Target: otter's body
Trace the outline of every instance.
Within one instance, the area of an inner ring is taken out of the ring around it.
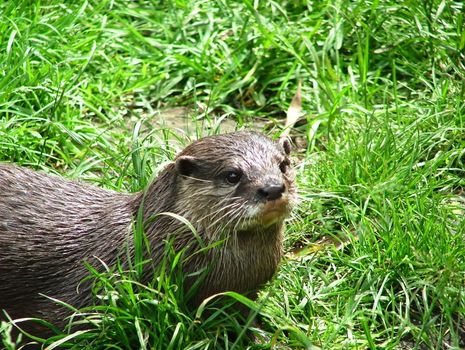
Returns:
[[[63,318],[59,313],[55,318],[54,312],[61,310],[56,305],[39,294],[40,293],[63,300],[78,307],[88,303],[89,293],[77,293],[77,285],[88,272],[83,263],[84,259],[96,256],[112,264],[127,239],[132,218],[132,196],[121,194],[65,180],[26,169],[0,163],[0,309],[5,309],[13,318],[34,316],[56,321]]]
[[[272,277],[280,260],[283,220],[290,210],[294,192],[293,180],[288,168],[288,145],[278,144],[259,134],[240,132],[201,139],[189,146],[170,163],[145,191],[131,195],[118,193],[40,173],[11,165],[0,164],[0,310],[4,309],[12,318],[39,317],[61,326],[67,311],[42,295],[58,299],[77,307],[90,304],[90,292],[84,283],[79,289],[79,284],[89,274],[83,262],[96,262],[95,257],[111,266],[131,245],[132,224],[137,213],[142,210],[152,260],[156,265],[163,256],[166,239],[171,238],[176,249],[185,248],[193,252],[200,248],[199,237],[205,246],[223,239],[222,244],[204,253],[196,255],[185,267],[186,272],[195,272],[209,265],[210,269],[194,300],[197,304],[210,295],[229,290],[251,295]],[[199,233],[197,238],[186,225],[172,216],[162,215],[153,220],[154,214],[172,212],[189,220]]]

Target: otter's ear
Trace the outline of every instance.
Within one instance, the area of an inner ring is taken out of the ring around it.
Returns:
[[[176,159],[175,163],[175,167],[177,171],[180,175],[189,176],[198,168],[197,160],[193,157],[189,156],[181,156]]]
[[[291,151],[291,144],[288,138],[286,137],[284,137],[280,139],[279,142],[283,148],[286,155],[289,155]]]

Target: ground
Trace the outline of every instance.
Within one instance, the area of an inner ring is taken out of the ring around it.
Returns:
[[[284,260],[275,279],[264,290],[258,303],[250,305],[259,315],[261,330],[218,312],[202,321],[178,304],[179,296],[172,289],[173,268],[162,272],[156,284],[138,291],[120,274],[96,277],[108,282],[100,293],[120,296],[121,303],[106,311],[101,328],[69,337],[66,347],[101,349],[111,345],[117,348],[197,349],[266,348],[377,349],[459,349],[465,347],[465,251],[463,206],[465,39],[464,4],[459,1],[267,1],[87,1],[14,1],[0,4],[0,159],[121,191],[133,192],[145,187],[155,173],[193,138],[236,128],[256,128],[275,138],[281,133],[287,108],[301,79],[303,115],[291,131],[300,202],[287,225]],[[250,343],[242,336],[249,332],[266,337],[260,344]],[[15,349],[14,341],[6,338],[7,331],[3,328],[4,348]],[[156,290],[166,292],[160,300]]]

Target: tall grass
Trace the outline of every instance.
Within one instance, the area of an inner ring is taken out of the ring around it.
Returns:
[[[187,137],[157,126],[163,107],[187,105],[198,124],[197,135],[205,133],[203,122],[218,117],[235,118],[241,127],[265,121],[265,132],[273,134],[283,126],[282,118],[300,79],[303,83],[304,116],[293,131],[301,203],[289,223],[286,243],[287,255],[275,280],[265,289],[259,306],[262,328],[270,340],[249,347],[348,349],[459,349],[465,347],[465,254],[463,211],[464,116],[465,40],[464,3],[450,0],[394,1],[190,1],[15,1],[0,4],[0,159],[93,182],[109,188],[132,191],[142,189],[157,170],[188,142]],[[218,307],[224,318],[207,330],[178,306],[179,295],[168,293],[162,304],[153,305],[154,316],[142,319],[121,307],[119,316],[133,329],[125,334],[103,322],[101,331],[82,334],[92,346],[130,348],[150,338],[146,347],[241,348],[248,346],[229,337],[227,329],[244,329]],[[145,304],[161,291],[157,285],[142,287],[136,299],[132,290],[135,282],[117,274],[109,279],[108,296],[118,288],[129,291],[123,301],[140,300]],[[163,339],[144,335],[161,328],[170,328]],[[340,244],[326,246],[329,237]]]

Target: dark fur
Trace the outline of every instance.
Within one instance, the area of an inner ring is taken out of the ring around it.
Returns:
[[[288,162],[286,148],[257,133],[240,132],[201,139],[186,148],[158,177],[145,191],[131,195],[113,192],[10,165],[0,164],[0,309],[5,309],[11,317],[40,317],[62,326],[66,311],[38,293],[62,300],[79,308],[90,303],[89,289],[84,287],[77,290],[79,282],[89,274],[82,261],[94,262],[92,257],[97,257],[109,265],[113,264],[131,239],[131,224],[142,203],[145,220],[160,212],[172,212],[183,216],[194,225],[205,245],[226,237],[224,244],[198,256],[186,266],[186,272],[195,271],[212,262],[211,270],[196,297],[196,303],[215,293],[229,290],[252,294],[273,276],[281,256],[282,223],[292,204],[294,189],[292,176],[287,169],[284,175],[280,166],[283,161]],[[188,247],[192,250],[199,249],[199,244],[192,232],[181,222],[171,217],[162,215],[155,220],[149,220],[145,228],[145,232],[151,245],[152,259],[156,264],[161,259],[166,238],[172,236],[176,248]],[[284,213],[269,225],[243,219],[244,215],[260,205],[255,193],[257,188],[273,182],[285,183]],[[240,168],[244,174],[241,183],[234,187],[225,183],[221,174],[229,168]]]

